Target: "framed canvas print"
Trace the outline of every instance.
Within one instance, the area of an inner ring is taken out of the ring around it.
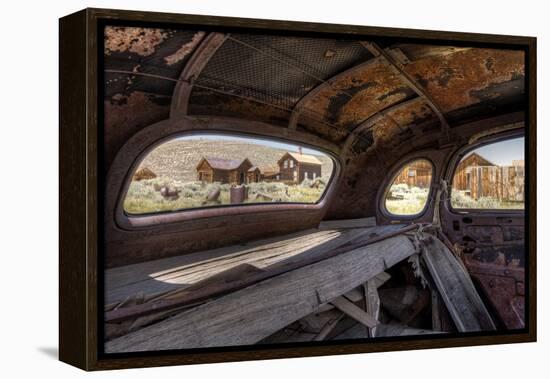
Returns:
[[[60,360],[90,370],[536,341],[535,171],[536,157],[536,38],[124,11],[88,9],[60,19]]]

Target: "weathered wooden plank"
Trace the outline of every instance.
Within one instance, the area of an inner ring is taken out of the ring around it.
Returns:
[[[318,245],[330,242],[329,246],[338,246],[351,240],[360,232],[338,231],[315,231],[309,230],[309,232],[291,235],[284,238],[279,237],[243,245],[235,245],[224,248],[181,256],[173,257],[127,266],[106,270],[106,304],[119,301],[138,292],[143,292],[148,295],[164,293],[177,289],[184,288],[208,277],[241,264],[254,262],[257,267],[264,267],[293,255],[299,254]]]
[[[350,291],[344,294],[344,296],[354,303],[356,303],[363,299],[364,295],[363,290],[362,292],[359,288],[355,288]],[[374,284],[373,285],[375,289],[379,288],[382,285],[391,277],[388,273],[383,272],[368,281]],[[327,303],[320,307],[317,312],[319,313],[328,311],[334,308],[333,304]]]
[[[442,242],[430,235],[424,235],[421,241],[422,253],[421,255],[442,298],[459,332],[495,330],[496,328],[484,304],[476,290],[469,275],[453,254]]]
[[[331,305],[332,304],[347,315],[352,318],[369,328],[375,327],[379,323],[376,319],[354,304],[344,297],[341,296],[331,301]]]
[[[232,275],[230,271],[239,270],[239,266],[233,266],[229,271],[227,279],[222,271],[210,278],[183,289],[177,289],[157,300],[127,308],[113,310],[105,313],[105,322],[116,322],[178,307],[198,305],[200,303],[228,293],[233,292],[261,281],[338,255],[396,235],[417,226],[413,225],[385,234],[369,233],[370,238],[362,239],[358,242],[348,243],[336,248],[339,243],[332,244],[332,241],[314,247],[299,254],[272,265],[264,270],[259,269],[249,264],[243,264],[245,270],[249,271],[249,275]],[[347,232],[347,236],[357,234],[357,238],[366,233],[363,228]]]
[[[258,250],[262,250],[266,248],[274,249],[286,246],[285,245],[310,238],[332,234],[335,231],[326,231],[320,232],[315,229],[309,229],[309,230],[293,234],[239,244],[229,246],[190,254],[186,254],[135,264],[113,268],[106,271],[106,281],[110,288],[116,288],[151,278],[166,278],[166,276],[183,268],[193,267],[194,265],[226,260],[229,257],[237,257],[242,254],[253,253]]]
[[[375,320],[379,321],[380,311],[380,300],[378,292],[378,287],[382,285],[386,281],[390,278],[390,275],[385,272],[372,279],[366,282],[363,287],[365,299],[366,308],[366,312],[372,316]],[[368,329],[368,333],[370,337],[376,337],[376,326],[375,326]]]
[[[396,236],[367,246],[361,247],[269,279],[183,312],[169,319],[105,343],[105,352],[143,351],[221,346],[249,345],[257,342],[301,318],[316,311],[321,305],[338,297],[377,275],[391,266],[415,253],[415,248],[406,236]]]
[[[366,218],[352,219],[336,220],[332,220],[322,221],[319,225],[319,230],[345,229],[348,228],[363,228],[372,227],[376,226],[376,217],[368,217]]]

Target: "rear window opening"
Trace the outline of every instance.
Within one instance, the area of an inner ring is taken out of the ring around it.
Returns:
[[[431,186],[433,171],[433,166],[431,162],[425,159],[418,159],[407,163],[401,167],[391,184],[386,193],[384,206],[387,212],[395,216],[414,216],[423,212],[426,207]]]
[[[127,214],[136,215],[210,207],[265,203],[297,203],[314,204],[320,201],[330,182],[334,171],[334,161],[329,155],[317,150],[298,144],[266,139],[220,134],[197,134],[189,136],[177,137],[157,146],[146,155],[134,172],[123,202],[123,209]]]

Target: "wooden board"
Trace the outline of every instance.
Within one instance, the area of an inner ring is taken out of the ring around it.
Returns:
[[[368,328],[372,328],[376,326],[378,322],[374,317],[370,315],[350,301],[341,296],[331,301],[334,306],[350,317],[359,322]]]
[[[312,249],[323,250],[333,249],[362,235],[373,233],[376,229],[356,229],[354,230],[329,230],[325,231],[311,230],[281,237],[274,238],[197,253],[163,259],[121,267],[106,270],[105,297],[106,305],[122,301],[138,293],[142,293],[147,296],[156,295],[178,289],[182,289],[207,278],[242,264],[251,264],[258,268],[264,268],[273,264],[303,253],[310,253]]]
[[[466,332],[495,330],[496,328],[468,273],[452,253],[441,241],[426,234],[421,243],[422,249],[422,257],[443,300],[459,332]]]
[[[243,289],[179,314],[169,319],[105,343],[106,352],[143,351],[241,345],[250,345],[257,342],[301,318],[316,311],[320,306],[346,293],[402,260],[415,253],[415,248],[406,236],[397,236],[286,273]]]
[[[367,218],[336,220],[322,221],[319,225],[319,230],[345,229],[352,228],[363,228],[372,227],[376,226],[376,217],[367,217]]]

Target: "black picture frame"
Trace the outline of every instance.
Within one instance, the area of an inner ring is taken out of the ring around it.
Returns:
[[[102,9],[86,9],[59,19],[60,68],[60,140],[59,159],[60,171],[59,330],[59,357],[61,361],[86,370],[99,370],[219,362],[313,356],[498,344],[536,341],[536,79],[536,38],[526,37],[343,25],[309,23]],[[424,42],[445,41],[458,45],[481,46],[506,46],[524,50],[526,54],[526,89],[528,104],[526,111],[527,176],[526,241],[528,252],[526,271],[526,297],[527,327],[523,330],[497,334],[475,333],[464,335],[443,335],[425,338],[382,339],[367,343],[363,341],[316,345],[295,345],[206,349],[186,352],[166,351],[113,355],[102,353],[102,303],[103,280],[102,224],[104,175],[102,165],[102,120],[103,114],[101,95],[102,71],[100,49],[103,36],[98,32],[105,24],[121,25],[159,25],[179,27],[188,25],[231,30],[264,30],[280,33],[302,33],[310,35],[334,35],[365,36],[381,38],[406,38]]]

